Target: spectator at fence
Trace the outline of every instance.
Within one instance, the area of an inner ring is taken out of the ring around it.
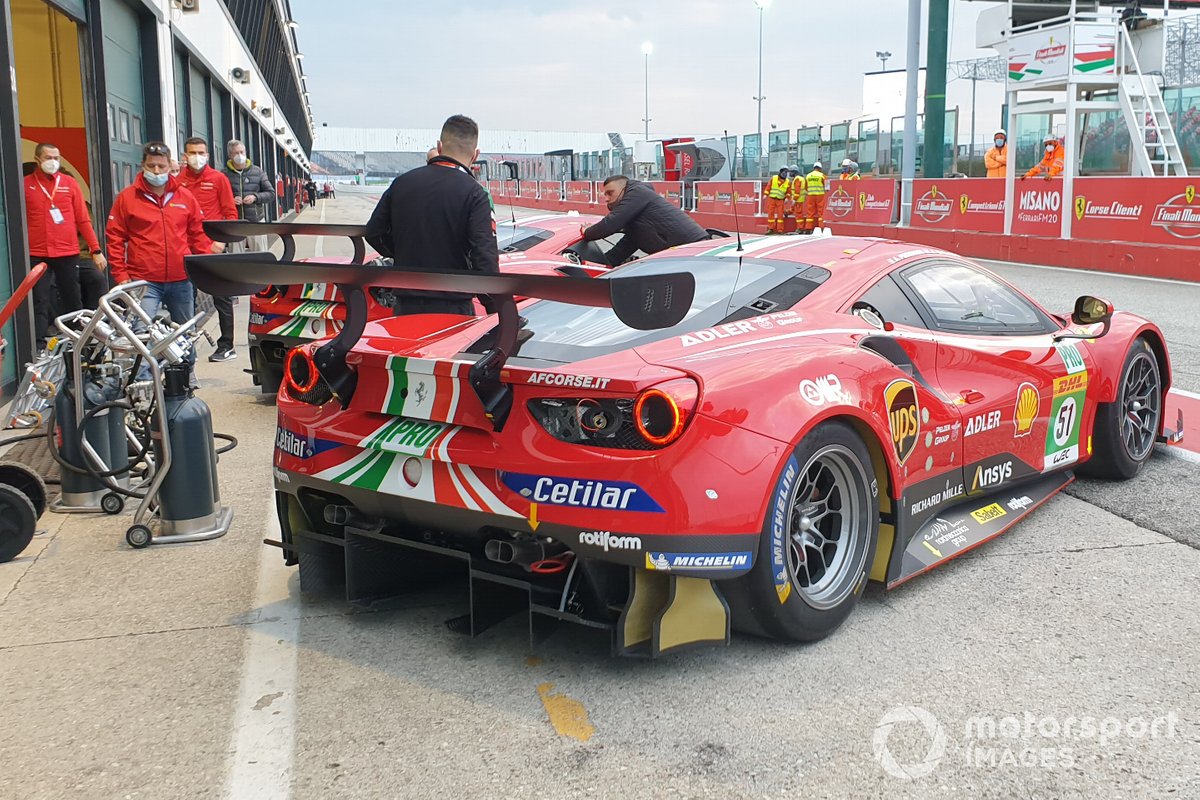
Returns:
[[[1007,135],[1005,130],[999,128],[994,134],[994,146],[985,153],[985,165],[987,169],[987,178],[1005,178],[1007,174]]]
[[[1065,161],[1065,153],[1063,143],[1052,134],[1048,134],[1043,138],[1044,155],[1041,161],[1035,165],[1022,176],[1021,180],[1043,174],[1046,181],[1063,173]]]
[[[53,144],[45,142],[35,145],[35,171],[24,179],[26,219],[29,242],[30,266],[45,261],[54,277],[46,275],[34,286],[35,335],[40,345],[44,343],[52,314],[55,309],[53,287],[57,286],[59,298],[57,314],[65,314],[84,308],[80,283],[94,283],[93,274],[103,284],[103,277],[89,269],[86,276],[81,272],[79,238],[83,237],[97,270],[104,270],[107,266],[80,187],[74,178],[61,172],[60,150]],[[90,303],[98,298],[88,297]]]

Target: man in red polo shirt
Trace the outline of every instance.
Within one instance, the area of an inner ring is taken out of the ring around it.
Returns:
[[[238,216],[229,179],[225,175],[208,164],[209,158],[207,143],[201,137],[191,137],[184,142],[185,166],[179,175],[180,183],[194,195],[206,220],[236,220]],[[208,359],[215,362],[235,359],[233,301],[228,297],[212,297],[218,315],[220,334],[215,350]],[[224,243],[213,242],[212,253],[224,252]]]
[[[24,181],[27,225],[31,266],[44,261],[54,275],[61,301],[59,313],[66,314],[83,308],[80,288],[79,261],[79,237],[84,238],[97,269],[104,270],[107,264],[91,222],[81,189],[75,179],[60,171],[61,162],[59,149],[51,143],[38,143],[35,148],[35,169]],[[44,277],[34,288],[35,330],[39,343],[44,343],[53,307],[50,279]]]
[[[152,318],[165,303],[173,322],[184,323],[194,315],[194,290],[184,268],[184,255],[212,253],[213,242],[203,234],[201,208],[195,197],[170,174],[170,149],[162,142],[149,142],[143,148],[142,170],[133,183],[118,194],[111,209],[106,229],[106,235],[113,279],[119,283],[140,280],[150,282],[141,306]],[[194,353],[190,353],[188,360],[194,363]]]

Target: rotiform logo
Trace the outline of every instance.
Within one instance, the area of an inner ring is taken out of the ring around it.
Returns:
[[[579,543],[601,548],[606,552],[613,550],[642,550],[642,542],[639,537],[614,535],[609,531],[582,531],[579,535]]]

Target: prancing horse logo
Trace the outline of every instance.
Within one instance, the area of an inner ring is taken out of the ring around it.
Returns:
[[[427,395],[424,381],[420,381],[414,393],[417,400],[418,404],[423,404]]]
[[[969,195],[964,194],[960,196],[959,201],[960,214],[966,215],[969,207]]]
[[[1194,185],[1188,185],[1185,189],[1185,198],[1188,204],[1192,203],[1195,197],[1196,190]]]
[[[1086,209],[1086,198],[1083,196],[1076,196],[1074,203],[1074,207],[1076,218],[1080,220],[1084,217]]]

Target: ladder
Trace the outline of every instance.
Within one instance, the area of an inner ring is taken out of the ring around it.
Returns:
[[[1187,176],[1187,169],[1160,87],[1161,75],[1148,76],[1141,71],[1130,35],[1123,25],[1118,25],[1117,68],[1119,82],[1118,98],[1131,140],[1131,156],[1134,175],[1143,176]]]

